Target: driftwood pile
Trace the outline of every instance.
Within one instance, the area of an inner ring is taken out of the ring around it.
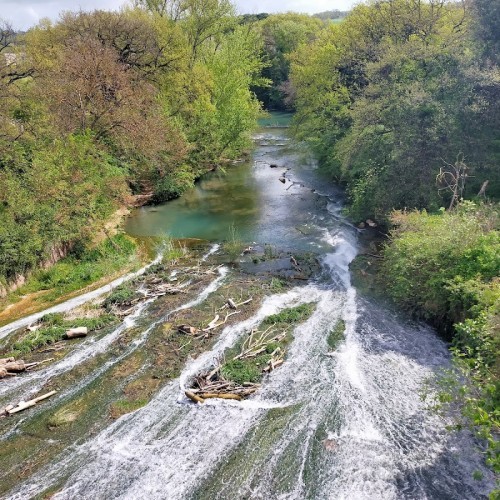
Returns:
[[[25,363],[24,360],[17,360],[13,357],[6,358],[0,358],[0,378],[13,377],[18,373],[26,371],[31,369],[38,365],[52,360],[53,358],[49,359],[39,362]]]
[[[125,302],[116,307],[116,305],[112,307],[111,312],[117,316],[121,317],[126,316],[132,313],[136,305],[149,299],[163,296],[168,294],[173,295],[183,293],[187,293],[182,289],[182,285],[175,286],[169,283],[164,283],[161,278],[154,277],[145,282],[146,288],[138,290],[141,294],[141,295]]]
[[[242,311],[236,310],[243,305],[250,303],[254,299],[251,297],[248,299],[239,303],[235,303],[233,299],[229,298],[225,304],[219,309],[213,319],[209,322],[207,326],[203,328],[197,328],[187,324],[182,324],[177,327],[179,333],[189,335],[195,339],[208,338],[213,333],[215,329],[225,324],[230,317],[241,312]],[[231,309],[232,311],[226,312],[223,318],[219,313]]]
[[[215,398],[224,399],[241,400],[257,391],[261,384],[247,382],[241,385],[235,382],[224,379],[220,371],[221,367],[219,364],[215,369],[210,372],[202,373],[195,377],[190,390],[185,391],[185,395],[190,399],[195,402],[203,403],[207,399]]]
[[[218,361],[215,368],[208,372],[201,373],[195,377],[189,390],[185,391],[185,395],[194,402],[199,403],[204,403],[206,399],[215,398],[237,400],[239,401],[249,396],[258,390],[261,384],[248,382],[242,384],[229,380],[225,379],[221,372],[221,369],[224,363]],[[250,359],[255,358],[261,354],[268,351],[271,344],[278,343],[286,338],[286,331],[276,334],[272,325],[264,331],[252,330],[247,338],[243,343],[239,354],[230,359],[232,361]],[[278,346],[270,353],[270,358],[266,365],[262,370],[262,373],[268,373],[283,364],[284,360],[285,352],[282,347]]]
[[[36,405],[37,403],[50,397],[58,392],[54,390],[43,395],[28,401],[22,401],[15,405],[9,405],[2,410],[0,410],[0,416],[9,416],[11,415],[32,407]]]

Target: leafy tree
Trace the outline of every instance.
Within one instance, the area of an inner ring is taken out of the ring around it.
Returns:
[[[293,91],[288,83],[290,68],[289,55],[297,49],[300,44],[311,42],[316,36],[323,25],[321,21],[306,15],[287,13],[267,16],[259,25],[264,42],[264,59],[266,63],[261,75],[271,81],[271,86],[254,88],[256,94],[266,109],[280,109],[293,108]]]

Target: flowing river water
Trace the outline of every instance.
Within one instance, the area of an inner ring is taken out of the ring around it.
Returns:
[[[351,282],[349,265],[359,250],[359,232],[341,216],[341,194],[318,174],[315,163],[289,139],[286,128],[260,128],[251,160],[228,168],[227,175],[214,173],[202,179],[188,195],[162,206],[141,208],[129,222],[126,230],[137,236],[169,235],[210,240],[215,243],[237,234],[243,241],[270,244],[292,251],[310,250],[318,254],[324,271],[313,281],[284,292],[267,295],[253,316],[225,328],[211,349],[184,365],[180,375],[160,389],[149,403],[81,439],[8,492],[8,498],[27,499],[48,491],[58,491],[53,498],[266,499],[485,499],[493,481],[483,465],[478,442],[467,432],[449,432],[446,419],[427,409],[422,393],[429,378],[450,365],[447,347],[431,328],[410,322],[393,311],[357,293]],[[189,380],[269,315],[288,307],[311,302],[316,304],[313,314],[297,328],[284,365],[267,376],[261,390],[244,402],[209,400],[203,405],[190,404],[183,394]],[[70,355],[46,369],[13,380],[0,387],[0,395],[10,392],[28,396],[46,377],[55,377],[110,349],[125,329],[136,327],[139,333],[120,355],[107,359],[69,392],[87,387],[112,365],[144,345],[151,330],[177,310],[190,308],[202,303],[222,285],[231,271],[221,266],[209,283],[192,299],[157,319],[149,318],[146,312],[154,299],[142,304],[120,325],[102,337],[85,341]],[[345,322],[345,337],[334,352],[328,352],[327,337],[340,318]],[[0,437],[2,442],[16,433],[16,426]]]

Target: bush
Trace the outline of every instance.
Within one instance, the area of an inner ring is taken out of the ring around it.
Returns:
[[[392,220],[396,225],[392,237],[384,252],[383,275],[390,293],[395,300],[416,316],[429,320],[453,335],[452,349],[456,366],[465,377],[466,382],[454,381],[462,386],[459,391],[449,384],[440,397],[440,401],[450,403],[459,402],[467,419],[488,443],[487,460],[494,470],[500,471],[499,446],[494,437],[500,429],[500,299],[500,280],[497,276],[500,265],[500,239],[498,231],[498,206],[477,206],[469,202],[462,204],[456,211],[430,215],[425,212],[393,213]]]

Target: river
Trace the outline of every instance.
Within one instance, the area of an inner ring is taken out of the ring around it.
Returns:
[[[55,498],[276,499],[484,499],[492,485],[491,474],[484,468],[476,440],[466,431],[449,432],[447,419],[427,409],[422,394],[428,380],[450,364],[447,346],[429,327],[413,323],[387,307],[360,295],[351,283],[349,265],[359,249],[359,231],[342,217],[342,194],[318,173],[316,163],[289,138],[287,128],[261,127],[255,137],[256,146],[250,160],[226,168],[227,173],[210,173],[182,198],[158,207],[142,207],[128,222],[126,231],[135,236],[169,235],[175,238],[200,238],[216,243],[235,236],[251,244],[269,244],[293,251],[311,250],[318,254],[324,271],[313,281],[284,292],[267,295],[253,316],[225,328],[211,349],[185,364],[179,376],[158,390],[150,402],[138,410],[125,415],[70,447],[11,491],[8,497],[22,499],[56,488]],[[297,327],[284,365],[269,375],[260,391],[244,402],[209,400],[203,405],[192,405],[183,395],[187,381],[269,314],[306,302],[315,302],[315,311],[305,323]],[[75,352],[73,361],[60,366],[70,370],[96,347],[105,352],[125,327]],[[228,269],[222,266],[211,282],[185,309],[201,303],[226,280]],[[142,307],[126,327],[139,322],[142,332],[121,356],[138,347],[156,323],[148,324]],[[333,353],[328,352],[327,335],[340,318],[345,322],[345,338]],[[473,472],[479,471],[483,479],[473,479]]]

